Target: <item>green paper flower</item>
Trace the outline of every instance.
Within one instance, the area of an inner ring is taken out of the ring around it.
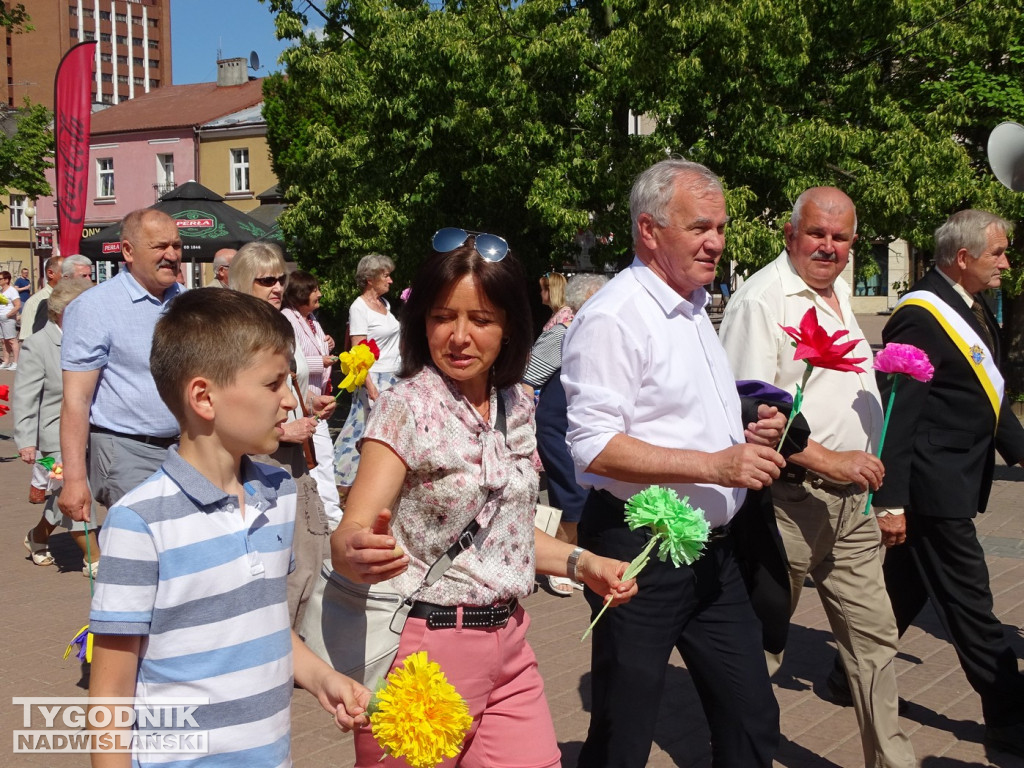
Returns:
[[[689,565],[699,558],[708,539],[710,527],[701,509],[692,507],[688,502],[688,497],[680,499],[674,490],[654,485],[630,497],[626,504],[625,517],[631,531],[648,526],[652,531],[653,537],[659,540],[657,556],[663,562],[670,556],[676,568],[683,564]]]

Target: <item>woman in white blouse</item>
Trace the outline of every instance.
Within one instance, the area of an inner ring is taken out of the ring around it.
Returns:
[[[349,312],[349,331],[352,345],[372,339],[379,348],[380,356],[371,369],[364,386],[359,388],[354,394],[348,417],[335,443],[334,460],[335,478],[342,505],[354,480],[359,462],[358,442],[363,436],[368,413],[380,392],[394,385],[400,365],[399,342],[399,323],[390,310],[390,305],[384,297],[392,283],[391,274],[395,265],[389,257],[374,253],[363,257],[357,266],[356,281],[363,293],[351,304]]]

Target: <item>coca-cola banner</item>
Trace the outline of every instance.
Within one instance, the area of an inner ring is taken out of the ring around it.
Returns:
[[[79,43],[67,52],[59,65],[55,80],[55,135],[56,153],[55,162],[59,250],[65,256],[78,253],[84,225],[88,190],[89,152],[91,105],[91,89],[96,41]]]

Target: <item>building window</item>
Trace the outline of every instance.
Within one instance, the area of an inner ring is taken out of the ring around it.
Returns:
[[[141,37],[133,37],[132,40],[132,45],[136,47],[141,47],[143,43],[143,41]]]
[[[160,83],[160,81],[156,79],[151,79],[149,82],[151,88],[155,88],[159,87]]]
[[[76,28],[70,28],[69,31],[69,37],[72,39],[77,39],[78,33],[78,29]]]
[[[133,58],[133,64],[136,66],[143,66],[144,64],[144,59],[141,57],[136,57],[138,56],[134,57]]]
[[[150,59],[149,66],[153,69],[158,69],[160,64],[160,61],[156,59]]]
[[[110,63],[112,60],[111,54],[107,53],[101,53],[100,57],[102,62]]]
[[[117,55],[117,60],[119,64],[127,65],[127,56],[123,55]]]
[[[139,86],[144,86],[145,84],[144,78],[140,77],[133,77],[133,81],[134,85]]]
[[[99,11],[99,16],[101,20],[109,21],[111,17],[110,11],[104,11]]]
[[[175,184],[174,179],[174,157],[172,153],[156,155],[156,178],[158,190],[161,194],[174,188]]]
[[[120,13],[115,13],[115,18],[116,22],[120,22],[125,23],[127,22],[127,18],[126,14]]]
[[[97,197],[104,198],[114,197],[115,192],[114,177],[114,169],[113,158],[98,158],[96,162],[97,170]]]
[[[124,84],[128,84],[128,76],[126,75],[119,75],[118,78],[118,83]]]
[[[155,39],[148,39],[148,47],[151,49],[159,49],[159,41]]]
[[[127,45],[127,35],[116,35],[116,43],[119,45]]]
[[[96,35],[95,31],[91,30],[86,30],[83,34],[83,41],[93,41],[96,39]],[[107,60],[109,61],[109,56]]]
[[[230,166],[231,180],[231,193],[245,192],[249,191],[249,154],[247,148],[230,150],[231,158]]]
[[[101,32],[99,38],[100,36],[100,42],[109,43],[111,42],[111,37],[110,33]]]
[[[151,17],[146,18],[148,22],[148,26],[155,28],[159,26],[159,19]]]
[[[12,229],[23,229],[28,227],[28,218],[25,214],[26,202],[26,196],[22,195],[10,195],[10,209],[11,221],[10,225]]]
[[[108,83],[112,82],[112,74],[110,73],[103,73],[102,72],[101,77],[102,82],[104,82]]]
[[[889,247],[887,243],[876,243],[871,245],[870,259],[855,260],[854,277],[854,296],[868,296],[883,297],[888,295],[889,257]],[[864,254],[863,247],[858,253]]]
[[[101,103],[108,104],[112,104],[112,95],[108,93],[103,93],[100,99]]]

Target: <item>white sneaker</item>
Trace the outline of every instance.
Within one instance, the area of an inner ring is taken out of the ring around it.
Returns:
[[[6,363],[0,363],[0,370],[5,370],[9,368],[9,365]]]
[[[12,363],[8,366],[8,370],[15,371],[17,368],[17,363]]]

